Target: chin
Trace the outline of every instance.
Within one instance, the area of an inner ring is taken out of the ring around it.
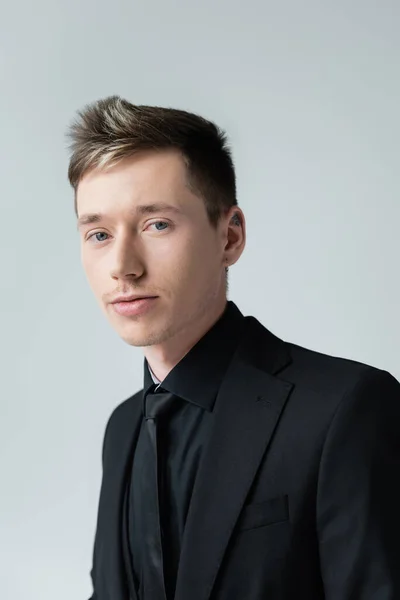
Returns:
[[[161,337],[159,333],[155,332],[147,331],[143,331],[131,332],[124,330],[126,331],[120,331],[118,332],[121,338],[128,344],[135,347],[143,347],[155,345],[160,343],[164,341],[164,337]]]

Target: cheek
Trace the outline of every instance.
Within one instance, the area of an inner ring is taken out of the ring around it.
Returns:
[[[212,253],[208,244],[200,241],[194,235],[189,239],[185,238],[179,241],[179,243],[166,247],[159,253],[158,262],[161,268],[171,272],[172,270],[179,277],[186,276],[184,275],[190,273],[195,269],[200,269],[210,262],[210,256]]]
[[[90,287],[96,296],[100,295],[104,289],[102,289],[102,280],[103,278],[101,273],[94,263],[87,260],[83,260],[82,263],[85,274]]]
[[[189,244],[184,251],[164,256],[160,262],[158,272],[161,278],[166,278],[175,289],[180,288],[184,289],[186,295],[190,289],[194,295],[198,294],[196,290],[200,291],[210,287],[214,287],[214,282],[218,279],[219,275],[217,254],[208,248],[206,251],[204,245],[200,248]]]
[[[162,242],[149,247],[147,256],[148,260],[148,266],[157,271],[161,275],[177,277],[178,279],[185,278],[195,264],[200,261],[201,248],[196,235],[189,231],[183,233],[169,238]]]

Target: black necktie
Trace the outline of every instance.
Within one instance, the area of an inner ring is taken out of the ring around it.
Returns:
[[[162,486],[163,480],[160,464],[160,458],[163,453],[162,442],[162,431],[167,419],[177,401],[177,397],[159,387],[159,391],[147,393],[145,400],[145,418],[144,455],[143,466],[145,475],[142,479],[142,495],[145,509],[143,513],[142,524],[142,539],[144,547],[145,559],[143,560],[142,583],[146,600],[167,600],[166,584],[164,573],[163,545],[165,541],[163,537],[163,524],[160,515],[160,505],[163,501],[162,496],[163,490]]]

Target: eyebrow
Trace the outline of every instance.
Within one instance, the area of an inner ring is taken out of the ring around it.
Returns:
[[[166,212],[171,212],[177,214],[183,214],[183,210],[176,206],[163,203],[144,205],[139,205],[132,211],[139,215],[144,215],[153,214],[161,211]],[[77,221],[77,229],[79,229],[85,225],[98,223],[105,219],[107,215],[100,213],[88,213],[80,216]]]

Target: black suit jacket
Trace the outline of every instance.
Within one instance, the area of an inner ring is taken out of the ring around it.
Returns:
[[[387,372],[352,361],[328,356],[279,340],[253,317],[246,317],[245,333],[224,378],[216,403],[212,433],[202,457],[187,519],[177,580],[176,600],[343,600],[400,600],[400,383]],[[137,600],[125,548],[124,523],[124,498],[140,423],[142,389],[116,408],[108,421],[103,444],[103,472],[92,568],[93,600]]]

